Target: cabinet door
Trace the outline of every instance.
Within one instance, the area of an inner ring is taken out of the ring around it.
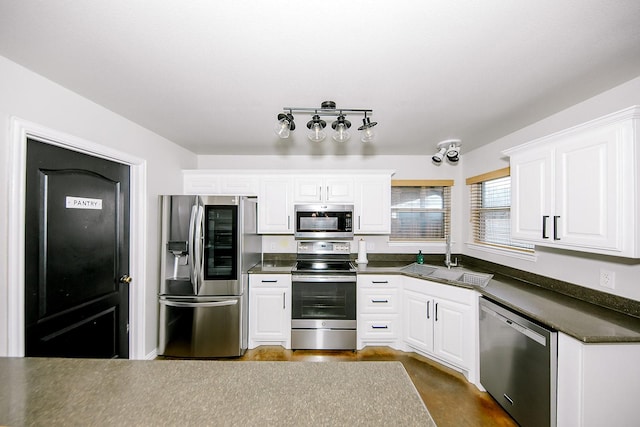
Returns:
[[[258,232],[262,234],[293,234],[293,224],[292,187],[292,180],[288,177],[263,177],[260,181],[260,185],[258,205]]]
[[[552,151],[548,149],[536,150],[512,156],[511,161],[511,210],[512,238],[538,242],[544,241],[544,236],[552,236],[552,205],[553,191],[552,187],[553,181],[552,177],[553,167]]]
[[[328,202],[335,203],[354,202],[353,179],[349,177],[335,176],[337,177],[323,177],[322,176],[299,176],[294,179],[294,202]]]
[[[433,351],[435,355],[460,367],[469,368],[471,358],[473,349],[473,337],[472,320],[470,317],[472,312],[470,306],[443,299],[435,299],[434,316],[434,334]]]
[[[621,249],[621,237],[618,232],[622,219],[621,192],[622,168],[618,160],[624,154],[620,152],[618,131],[613,126],[595,131],[584,132],[556,146],[556,183],[555,206],[557,243],[564,245],[572,245],[617,250]]]
[[[203,194],[210,195],[219,194],[221,189],[221,176],[215,174],[197,173],[193,173],[185,171],[183,174],[183,188],[184,194]]]
[[[355,221],[354,232],[357,234],[390,234],[391,188],[390,176],[370,175],[366,176],[360,176],[356,178]]]
[[[315,176],[311,176],[307,177],[294,177],[294,202],[319,202],[323,201],[322,186],[323,188],[322,178]]]
[[[288,341],[286,334],[291,331],[287,329],[288,320],[287,317],[287,290],[282,288],[255,288],[251,289],[250,300],[250,335],[252,341]]]
[[[324,182],[324,196],[327,202],[354,203],[354,183],[352,178],[339,176],[341,177],[328,177]]]
[[[409,345],[423,351],[431,352],[433,349],[433,301],[430,297],[411,291],[404,291],[403,308],[405,319],[403,325],[405,342]]]

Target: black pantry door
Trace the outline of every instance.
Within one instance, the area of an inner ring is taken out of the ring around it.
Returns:
[[[30,356],[109,358],[128,358],[129,264],[129,166],[28,139],[27,144],[25,234],[25,355]]]

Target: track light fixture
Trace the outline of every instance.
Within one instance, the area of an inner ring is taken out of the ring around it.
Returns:
[[[286,139],[295,128],[293,113],[300,113],[313,114],[312,119],[306,124],[309,130],[308,137],[311,141],[319,142],[325,139],[326,135],[324,129],[327,124],[320,116],[336,116],[337,118],[330,126],[336,131],[332,137],[336,142],[345,142],[350,138],[350,134],[348,130],[351,126],[351,122],[345,118],[348,113],[364,113],[363,125],[357,129],[362,132],[361,142],[371,142],[374,138],[373,128],[378,122],[372,122],[366,114],[371,114],[374,110],[366,109],[336,108],[335,102],[331,101],[323,101],[320,108],[283,107],[284,113],[277,114],[278,121],[274,129],[275,133],[282,139]]]
[[[449,162],[454,164],[459,161],[459,155],[461,147],[461,139],[450,139],[441,142],[437,144],[438,152],[432,156],[432,161],[437,165],[441,164],[445,157]]]
[[[278,121],[274,129],[275,132],[280,138],[285,139],[289,137],[291,131],[295,130],[294,116],[290,113],[286,114],[287,113],[281,113],[277,115]]]
[[[365,116],[363,119],[363,125],[357,129],[362,132],[361,137],[361,142],[371,142],[374,138],[375,134],[372,128],[377,125],[377,122],[371,122],[369,117],[367,117],[367,113],[365,112]]]
[[[350,134],[348,130],[351,126],[351,122],[345,119],[345,116],[342,114],[340,114],[337,119],[337,120],[332,123],[332,128],[336,131],[332,137],[336,142],[346,142],[350,138]]]
[[[316,142],[320,142],[325,139],[326,135],[323,129],[326,127],[326,122],[323,120],[321,120],[319,115],[315,114],[312,119],[307,124],[307,128],[311,130],[308,134],[308,138],[312,141]]]

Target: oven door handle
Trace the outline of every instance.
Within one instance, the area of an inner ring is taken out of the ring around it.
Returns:
[[[356,282],[356,278],[349,276],[327,275],[292,275],[292,283],[300,282],[307,283],[330,282]]]

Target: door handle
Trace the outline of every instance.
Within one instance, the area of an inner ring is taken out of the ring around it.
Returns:
[[[547,230],[546,223],[547,225],[547,220],[549,217],[548,215],[544,215],[542,218],[542,237],[543,239],[547,239],[548,238],[547,234]]]
[[[426,318],[429,319],[430,319],[430,301],[427,301]]]
[[[133,281],[132,277],[126,274],[119,278],[119,282],[125,284],[129,284]]]
[[[189,302],[175,301],[161,300],[159,303],[168,306],[182,308],[212,307],[219,307],[236,305],[239,302],[236,300],[212,301],[206,302]]]
[[[438,303],[435,303],[435,320],[437,323],[438,319]]]
[[[556,240],[561,240],[558,236],[558,219],[561,217],[559,216],[554,216],[554,234],[553,239]]]

